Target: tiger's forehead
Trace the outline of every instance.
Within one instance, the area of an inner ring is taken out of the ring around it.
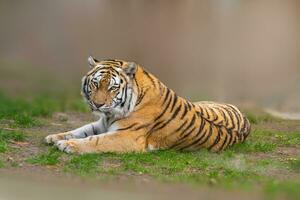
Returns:
[[[92,82],[97,82],[99,83],[100,81],[105,79],[105,80],[109,82],[109,87],[110,87],[115,84],[119,84],[122,82],[121,79],[120,74],[123,71],[121,67],[109,66],[100,64],[95,67],[88,73],[87,78]]]
[[[111,59],[107,59],[107,60],[100,61],[99,64],[106,65],[110,66],[119,67],[123,66],[124,62],[125,64],[126,62],[122,60]]]
[[[112,65],[108,65],[100,63],[98,64],[90,71],[89,71],[87,75],[90,76],[99,76],[101,74],[105,74],[103,73],[109,74],[113,76],[119,75],[122,71],[122,67],[120,66]]]

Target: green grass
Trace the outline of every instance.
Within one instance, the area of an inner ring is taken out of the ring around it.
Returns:
[[[267,198],[279,195],[283,195],[290,199],[297,199],[300,195],[299,190],[300,182],[296,181],[278,180],[271,176],[265,174],[266,171],[276,169],[286,169],[290,164],[294,170],[299,170],[299,159],[293,163],[283,163],[275,159],[261,159],[257,160],[249,159],[246,152],[238,153],[230,150],[219,154],[211,153],[206,151],[190,152],[179,152],[167,150],[168,151],[159,151],[147,153],[127,153],[123,154],[109,153],[95,154],[73,155],[68,159],[64,165],[64,170],[69,173],[85,177],[103,177],[108,176],[112,178],[124,174],[131,174],[131,176],[138,176],[145,175],[153,177],[164,182],[176,182],[209,186],[214,185],[214,187],[232,189],[244,189],[248,190],[257,189],[264,191]]]
[[[230,149],[237,153],[244,153],[261,152],[269,152],[274,150],[275,148],[276,150],[276,144],[271,142],[263,141],[245,141],[247,142],[236,144]]]
[[[10,141],[24,141],[26,137],[25,134],[18,131],[11,131],[1,130],[0,128],[0,153],[4,153],[5,152],[9,149],[9,145],[8,145]]]
[[[262,112],[263,113],[253,113],[248,111],[244,113],[246,114],[246,116],[249,120],[251,124],[257,124],[266,122],[279,121],[281,120],[277,118],[270,115],[270,114]]]
[[[290,161],[290,165],[291,169],[297,172],[300,172],[300,157],[294,160]]]
[[[282,181],[281,182],[279,181],[274,180],[268,182],[264,185],[263,189],[268,199],[279,199],[278,197],[282,197],[280,199],[293,199],[298,200],[300,196],[300,192],[299,187],[300,189],[300,182]]]
[[[300,170],[300,158],[288,160],[277,152],[280,147],[300,147],[300,131],[296,130],[288,132],[266,128],[272,123],[277,123],[283,126],[292,126],[289,122],[277,119],[262,113],[258,114],[249,112],[247,115],[252,124],[252,131],[248,139],[243,144],[237,144],[225,151],[220,153],[211,153],[205,150],[194,152],[160,151],[145,153],[131,153],[119,154],[111,153],[76,155],[68,155],[63,153],[52,147],[47,150],[47,151],[25,159],[27,165],[44,166],[52,165],[64,172],[84,177],[93,177],[97,178],[104,177],[116,177],[124,175],[133,177],[144,176],[167,182],[176,182],[233,189],[245,189],[250,190],[254,188],[264,191],[268,197],[282,195],[292,199],[297,199],[300,195],[299,190],[300,182],[296,180],[282,180],[267,173],[270,172],[298,173]],[[88,110],[85,104],[78,98],[72,98],[61,96],[42,95],[28,99],[14,98],[0,94],[0,122],[4,125],[8,125],[20,128],[25,128],[40,125],[40,117],[51,117],[54,112],[58,111],[62,112],[70,110],[81,112],[85,112]],[[1,156],[8,152],[14,154],[10,149],[10,145],[11,141],[22,141],[32,139],[38,135],[28,134],[28,138],[20,131],[0,130],[0,167],[15,167],[20,166],[18,162],[7,163]],[[60,118],[61,122],[65,122],[66,118]]]
[[[59,160],[62,154],[62,153],[55,148],[51,148],[47,151],[49,152],[43,153],[38,155],[27,159],[27,162],[31,164],[44,165],[56,165],[61,161]]]
[[[0,159],[0,168],[1,168],[5,166],[4,162]]]
[[[76,174],[79,175],[93,175],[99,171],[99,164],[101,161],[101,156],[98,154],[84,154],[86,155],[73,156],[70,160],[66,165],[65,167],[65,171],[71,172]]]
[[[258,127],[254,127],[248,140],[249,142],[250,140],[252,144],[255,143],[264,143],[264,146],[284,146],[299,146],[300,144],[300,131],[291,131],[287,132],[279,131],[268,130]]]
[[[9,124],[14,127],[19,127],[26,128],[34,126],[40,124],[37,118],[40,117],[50,117],[54,112],[59,111],[65,111],[70,110],[80,112],[84,112],[88,111],[88,109],[84,102],[81,99],[69,97],[53,95],[52,96],[48,95],[40,95],[33,98],[26,99],[22,98],[14,97],[9,97],[0,92],[0,121],[7,120],[12,120],[13,122]]]
[[[208,183],[213,179],[220,183],[228,185],[236,185],[241,183],[241,181],[246,184],[245,178],[253,176],[256,180],[258,178],[254,170],[246,166],[248,161],[245,157],[236,155],[231,152],[225,152],[222,154],[213,154],[207,151],[191,152],[161,151],[146,153],[135,153],[117,154],[111,153],[97,154],[75,155],[69,160],[65,166],[65,170],[69,172],[84,176],[88,175],[103,174],[120,174],[130,172],[138,175],[145,174],[167,181],[180,181],[197,183],[199,182]]]

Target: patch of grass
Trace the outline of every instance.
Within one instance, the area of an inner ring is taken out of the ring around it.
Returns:
[[[280,119],[278,119],[275,117],[274,117],[267,113],[255,113],[255,114],[251,112],[247,111],[249,112],[245,112],[246,117],[247,117],[251,124],[257,124],[261,123],[266,122],[278,121]]]
[[[22,127],[27,128],[32,127],[38,124],[37,120],[33,118],[33,117],[26,113],[22,113],[24,114],[16,114],[14,117],[15,124],[11,125],[14,127]]]
[[[72,97],[61,96],[53,95],[52,96],[46,95],[40,95],[30,99],[15,97],[9,97],[0,92],[0,121],[4,119],[7,120],[13,120],[11,126],[18,127],[31,127],[40,124],[36,117],[50,117],[54,112],[59,111],[64,111],[69,110],[81,112],[85,112],[89,110],[88,109],[84,102],[77,97],[72,98]]]
[[[4,162],[0,159],[0,168],[3,168],[5,166]]]
[[[278,145],[277,140],[274,140],[274,135],[277,134],[273,131],[266,130],[254,128],[245,142],[236,144],[232,146],[229,150],[234,152],[237,153],[245,153],[264,152],[270,152],[275,150]]]
[[[0,128],[0,140],[3,141],[7,141],[11,140],[18,141],[24,141],[26,137],[25,134],[22,133],[17,131],[11,131],[1,130]]]
[[[70,110],[78,112],[89,112],[90,110],[84,101],[80,99],[73,99],[72,101],[66,102],[66,106],[67,104],[66,109],[69,110]]]
[[[300,158],[296,158],[298,159],[292,160],[290,161],[290,165],[291,169],[296,170],[294,171],[300,172]]]
[[[90,154],[77,156],[73,156],[71,160],[65,165],[65,170],[72,173],[85,176],[90,176],[96,174],[112,174],[133,173],[137,175],[146,174],[165,181],[177,181],[193,183],[202,183],[209,184],[212,182],[216,182],[216,184],[229,186],[238,185],[249,185],[249,182],[244,180],[255,180],[259,177],[255,174],[255,170],[247,169],[247,160],[243,157],[237,156],[230,151],[223,154],[214,154],[207,151],[191,152],[161,151],[146,153],[134,153],[116,154],[112,153],[94,154]]]
[[[0,153],[3,153],[7,151],[8,149],[8,147],[7,142],[1,141],[0,139]]]
[[[1,130],[0,128],[0,153],[3,153],[7,151],[9,147],[8,144],[11,141],[24,141],[26,137],[25,134],[22,133],[17,131],[11,131]]]
[[[102,160],[101,157],[101,155],[97,154],[85,154],[83,155],[77,155],[73,156],[70,160],[65,166],[65,171],[70,172],[72,172],[78,175],[92,175],[98,172],[99,170],[99,165]]]
[[[168,150],[166,151],[159,151],[147,153],[127,153],[123,154],[109,153],[95,154],[77,155],[73,155],[70,160],[66,163],[64,168],[67,172],[76,174],[82,176],[93,176],[102,177],[108,175],[112,177],[129,173],[134,176],[139,176],[145,174],[165,182],[177,182],[193,184],[199,184],[230,189],[235,189],[239,188],[248,190],[255,188],[259,185],[259,188],[266,192],[268,198],[280,194],[289,198],[294,199],[299,196],[299,192],[294,189],[300,186],[298,183],[278,181],[274,178],[263,174],[270,169],[279,168],[286,168],[286,164],[278,163],[272,159],[255,161],[249,159],[245,154],[236,152],[231,150],[223,152],[219,154],[211,153],[207,151],[189,152],[180,152]]]
[[[278,146],[287,146],[300,145],[300,131],[293,131],[289,132],[275,131],[267,130],[259,128],[255,128],[251,133],[249,137],[249,141],[261,141],[269,143],[272,143]]]
[[[59,158],[61,157],[62,153],[55,148],[52,148],[47,151],[49,152],[43,153],[41,154],[28,159],[27,158],[27,162],[31,164],[46,165],[55,165],[59,163]]]
[[[284,145],[300,145],[300,132],[298,131],[294,132],[278,132],[273,135],[276,139],[279,144]]]
[[[292,182],[284,181],[280,182],[275,180],[267,182],[263,188],[265,192],[267,198],[272,199],[280,199],[277,197],[281,197],[281,199],[291,199],[298,200],[300,196],[300,189],[299,191],[300,186],[300,182]]]
[[[276,150],[276,145],[277,144],[266,141],[246,141],[243,143],[236,144],[230,149],[232,150],[237,153],[237,152],[241,153],[245,153],[262,152],[269,152],[274,150],[275,148]]]

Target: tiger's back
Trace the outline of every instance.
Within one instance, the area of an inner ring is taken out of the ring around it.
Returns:
[[[250,124],[247,118],[233,105],[205,101],[201,102],[192,103],[185,99],[179,96],[173,91],[168,88],[155,77],[151,74],[147,72],[147,77],[142,77],[144,82],[150,79],[154,89],[149,91],[151,97],[156,97],[155,104],[152,104],[147,101],[140,103],[145,105],[144,112],[139,115],[142,120],[143,118],[143,114],[149,110],[149,112],[155,110],[150,122],[137,126],[135,130],[139,130],[141,126],[147,134],[146,148],[151,149],[164,149],[187,150],[197,150],[203,148],[205,148],[215,152],[224,150],[236,143],[242,142],[246,139],[250,132]]]

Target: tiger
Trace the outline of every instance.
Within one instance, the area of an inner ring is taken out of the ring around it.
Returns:
[[[251,127],[249,120],[245,117],[237,107],[230,104],[202,101],[193,103],[179,96],[172,90],[165,86],[161,81],[138,64],[133,62],[116,59],[106,59],[99,61],[90,55],[88,62],[91,69],[82,79],[82,85],[81,94],[89,106],[92,112],[99,116],[99,120],[70,131],[49,135],[45,139],[46,144],[53,144],[60,150],[67,153],[74,153],[81,154],[88,153],[111,152],[121,153],[132,152],[145,152],[170,149],[172,150],[193,151],[201,149],[206,149],[212,152],[220,152],[237,143],[243,142],[250,133]]]

